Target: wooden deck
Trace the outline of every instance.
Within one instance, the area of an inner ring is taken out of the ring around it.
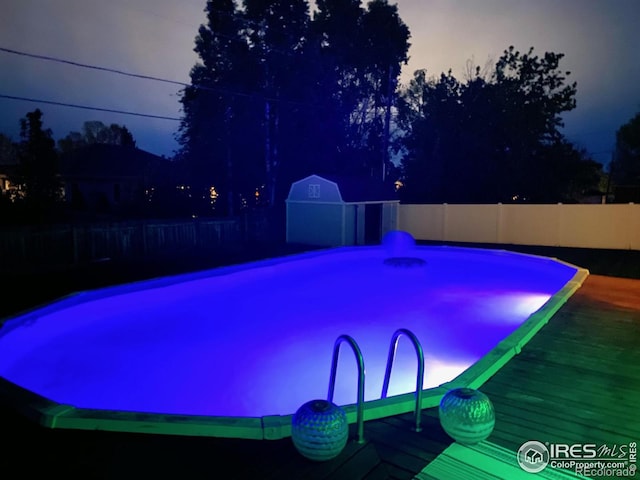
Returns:
[[[640,399],[640,280],[626,280],[595,276],[590,276],[583,286],[516,358],[485,384],[482,390],[492,398],[497,408],[497,424],[491,441],[512,449],[517,449],[524,439],[570,443],[584,442],[611,445],[640,440],[640,423],[637,416]]]
[[[496,427],[488,441],[514,452],[526,441],[606,444],[610,446],[640,441],[638,410],[640,403],[640,280],[590,275],[579,289],[522,351],[480,388],[493,401],[496,412]],[[412,479],[453,442],[439,426],[436,408],[423,411],[423,431],[412,432],[412,413],[365,423],[365,444],[358,444],[353,439],[336,459],[321,463],[308,461],[297,453],[290,439],[274,441],[254,441],[191,437],[178,437],[43,429],[16,415],[5,407],[0,410],[1,434],[4,440],[1,455],[5,473],[18,470],[20,478],[55,477],[86,479],[145,479],[149,478],[192,479],[234,478],[295,479]]]

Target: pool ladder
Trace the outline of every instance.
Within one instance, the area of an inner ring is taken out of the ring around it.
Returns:
[[[401,328],[394,332],[391,340],[386,367],[382,390],[381,398],[386,398],[388,390],[389,382],[393,364],[399,339],[403,335],[407,336],[410,340],[414,347],[418,360],[416,384],[416,401],[414,411],[414,429],[417,433],[421,431],[421,410],[423,389],[424,369],[424,354],[420,343],[416,336],[408,329]]]
[[[363,421],[364,405],[364,389],[365,373],[363,356],[359,347],[354,339],[348,335],[342,335],[337,338],[334,344],[330,380],[328,395],[328,401],[332,403],[334,394],[337,365],[339,354],[341,344],[345,342],[350,345],[355,355],[357,363],[358,373],[357,400],[356,406],[357,410],[357,443],[364,443],[364,438],[363,431],[364,425]]]
[[[365,372],[363,356],[357,343],[351,336],[342,334],[338,337],[334,344],[328,395],[328,401],[332,402],[334,397],[336,373],[341,343],[347,343],[352,349],[356,358],[358,373],[357,400],[356,404],[357,416],[357,443],[364,443],[364,392]],[[408,329],[401,328],[395,331],[391,340],[383,384],[381,398],[386,398],[388,390],[389,382],[399,338],[404,335],[408,337],[413,345],[418,359],[418,368],[416,386],[416,400],[414,412],[414,431],[421,432],[421,410],[424,370],[424,357],[423,350],[417,337]]]

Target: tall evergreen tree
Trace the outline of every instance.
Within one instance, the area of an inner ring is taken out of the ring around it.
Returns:
[[[21,140],[18,147],[18,154],[19,164],[16,178],[13,183],[21,185],[24,193],[24,201],[32,213],[42,220],[50,213],[62,197],[62,188],[58,174],[58,159],[51,130],[43,128],[42,113],[38,108],[34,111],[27,113],[25,118],[20,120],[20,136]]]
[[[393,104],[401,63],[407,59],[408,30],[399,18],[396,7],[389,6],[386,0],[374,0],[365,11],[357,0],[319,0],[312,20],[308,0],[243,0],[241,9],[233,0],[209,0],[206,7],[207,23],[200,28],[195,49],[201,60],[191,71],[192,85],[184,89],[182,99],[184,114],[179,137],[182,147],[180,157],[190,174],[192,187],[201,193],[213,184],[229,206],[225,211],[231,212],[238,194],[247,199],[252,188],[267,205],[279,204],[292,181],[308,173],[381,172],[386,157]]]
[[[259,69],[256,73],[259,80],[258,88],[262,95],[262,108],[263,150],[265,185],[265,193],[268,205],[274,205],[278,191],[278,182],[283,162],[292,161],[291,154],[299,154],[294,127],[296,123],[304,122],[303,116],[308,115],[308,101],[304,90],[309,87],[305,73],[307,58],[305,54],[309,24],[309,6],[307,0],[245,0],[245,19],[247,23],[251,50]]]
[[[324,99],[325,107],[321,111],[323,124],[327,126],[320,131],[325,135],[329,145],[334,146],[331,151],[326,152],[331,163],[329,167],[338,170],[344,170],[354,156],[353,142],[349,134],[359,102],[358,87],[358,77],[361,55],[364,51],[364,44],[361,34],[361,21],[363,13],[360,0],[316,0],[317,9],[313,22],[313,29],[320,68],[317,82],[319,91]]]
[[[407,61],[409,30],[399,17],[396,6],[390,6],[386,0],[376,0],[369,2],[366,11],[359,0],[319,0],[313,27],[324,69],[319,85],[331,108],[329,112],[333,117],[330,122],[339,126],[335,139],[336,153],[335,167],[341,171],[384,177],[385,165],[388,161],[388,151],[392,108],[395,104],[398,79],[402,64]]]
[[[402,65],[408,61],[408,54],[410,33],[408,28],[399,17],[397,5],[389,5],[387,0],[372,0],[368,5],[362,20],[362,28],[365,47],[363,51],[363,71],[369,90],[368,94],[371,111],[369,116],[371,119],[365,141],[369,152],[367,169],[373,172],[381,172],[377,176],[385,180],[387,171],[390,167],[389,153],[390,143],[392,107],[396,105],[396,93]]]
[[[194,50],[201,60],[191,70],[191,86],[185,88],[181,98],[184,114],[179,137],[182,148],[179,158],[184,164],[188,183],[195,201],[194,210],[202,214],[224,213],[234,214],[247,184],[255,184],[256,179],[255,169],[246,164],[260,155],[254,143],[246,140],[256,136],[256,128],[251,119],[259,114],[255,93],[255,73],[258,66],[249,54],[249,47],[245,38],[246,26],[234,0],[208,0],[206,6],[207,24],[200,27]]]

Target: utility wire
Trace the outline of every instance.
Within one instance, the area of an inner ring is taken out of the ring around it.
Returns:
[[[101,66],[91,65],[55,57],[30,53],[2,47],[0,47],[0,52],[7,53],[65,64],[77,67],[112,73],[136,78],[161,82],[213,92],[224,95],[251,98],[257,98],[275,103],[288,103],[293,105],[309,107],[313,105],[306,102],[270,97],[257,93],[244,93],[230,90],[218,87],[211,87],[176,81],[148,75],[138,74]],[[321,105],[316,106],[321,108]]]
[[[249,98],[259,98],[263,100],[278,103],[288,103],[293,105],[317,108],[323,108],[323,106],[311,104],[307,102],[297,101],[279,98],[271,98],[262,94],[254,93],[244,93],[230,90],[218,87],[210,87],[171,80],[153,76],[128,72],[107,67],[86,64],[78,62],[55,57],[25,52],[7,48],[0,46],[0,52],[2,52],[44,60],[66,64],[77,67],[112,73],[140,79],[150,80],[159,82],[209,91],[225,95]],[[170,120],[181,120],[176,118],[152,115],[93,107],[84,106],[44,100],[39,100],[0,94],[0,98],[7,98],[17,100],[45,103],[63,106],[131,115]],[[605,134],[605,132],[592,132],[575,133],[571,135],[564,133],[568,137],[579,137],[588,134]],[[227,14],[227,12],[217,11],[217,13]],[[600,154],[610,152],[598,152]]]
[[[191,86],[190,84],[183,82],[175,81],[147,75],[132,73],[106,67],[86,64],[54,57],[36,54],[0,47],[0,51],[17,55],[66,64],[78,67],[108,72],[131,77],[167,83],[182,86]]]
[[[1,94],[0,92],[0,98],[38,103],[41,103],[60,106],[89,110],[113,113],[150,118],[175,121],[181,121],[180,118],[156,115],[127,111],[82,105],[46,100]]]

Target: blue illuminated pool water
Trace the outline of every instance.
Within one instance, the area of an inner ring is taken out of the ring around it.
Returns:
[[[515,330],[576,274],[575,267],[550,259],[501,251],[427,246],[415,248],[411,254],[424,260],[426,264],[407,268],[384,265],[388,253],[383,247],[348,247],[143,282],[78,294],[6,322],[0,330],[0,377],[54,401],[81,408],[174,414],[254,417],[291,414],[306,401],[327,396],[333,346],[337,337],[346,333],[355,339],[362,351],[366,367],[365,400],[379,399],[391,335],[399,328],[410,329],[421,342],[425,355],[424,388],[437,386],[456,377]],[[400,342],[389,389],[389,396],[415,391],[416,357],[411,344]],[[356,398],[356,364],[351,351],[341,350],[334,401],[339,404],[353,404]]]

